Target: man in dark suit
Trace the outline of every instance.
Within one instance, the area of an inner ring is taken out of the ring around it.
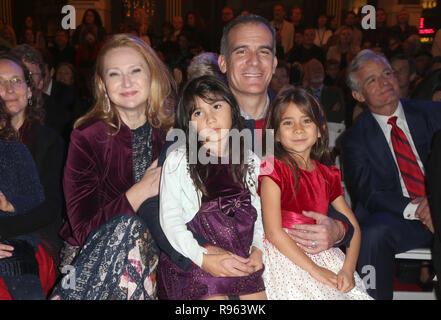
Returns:
[[[438,280],[441,278],[441,164],[441,130],[434,135],[431,155],[427,165],[427,188],[429,195],[429,204],[432,215],[434,228],[435,230],[432,252],[433,263]]]
[[[48,50],[40,50],[44,61],[43,68],[43,77],[44,83],[43,92],[44,108],[46,112],[45,122],[46,126],[53,128],[66,142],[68,144],[74,121],[79,109],[81,109],[81,101],[75,89],[53,79],[55,71],[53,62],[53,58]]]
[[[49,49],[53,57],[53,63],[56,68],[62,62],[67,62],[75,66],[76,51],[74,47],[69,44],[69,35],[67,30],[63,29],[59,29],[56,33],[55,38],[55,45]]]
[[[324,85],[325,73],[323,65],[318,59],[312,59],[304,64],[304,74],[306,87],[320,102],[325,109],[326,117],[328,122],[340,123],[344,122],[344,101],[343,94],[340,88],[333,86]]]
[[[362,113],[355,124],[343,135],[342,144],[345,174],[348,188],[356,205],[355,214],[360,224],[362,235],[362,239],[358,264],[358,269],[361,273],[372,265],[375,269],[375,281],[367,288],[370,295],[378,299],[393,299],[393,266],[395,254],[419,247],[429,247],[433,237],[433,225],[425,187],[424,168],[430,152],[430,143],[434,133],[441,128],[441,104],[423,101],[400,100],[398,82],[389,63],[384,56],[369,50],[362,50],[352,61],[347,72],[347,82],[352,91],[353,97],[358,101],[366,104],[367,110]]]

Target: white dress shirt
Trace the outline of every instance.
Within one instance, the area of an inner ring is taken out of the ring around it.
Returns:
[[[160,186],[160,224],[167,238],[174,249],[191,260],[201,268],[203,260],[203,255],[207,250],[198,244],[191,231],[187,230],[186,223],[190,222],[200,209],[201,203],[202,193],[196,189],[187,169],[187,161],[186,157],[185,146],[181,146],[170,153],[167,157],[163,165]],[[250,169],[246,177],[251,196],[251,203],[255,208],[257,212],[257,219],[254,226],[254,235],[252,245],[263,251],[263,224],[262,220],[260,198],[257,193],[257,178],[259,174],[261,161],[258,156],[251,152],[248,157]]]
[[[398,165],[393,147],[391,137],[392,126],[387,123],[389,118],[396,116],[397,120],[396,125],[402,130],[406,136],[408,140],[412,150],[416,158],[418,164],[424,174],[424,169],[423,164],[415,147],[405,116],[402,105],[400,100],[397,110],[390,116],[385,116],[373,113],[372,114],[377,121],[381,128],[384,134],[390,149],[396,165],[398,169]],[[420,220],[415,216],[415,212],[418,206],[418,204],[409,203],[406,207],[403,213],[403,218],[411,220]],[[402,190],[403,196],[410,197],[408,192],[401,174],[400,170],[398,170],[400,182]]]

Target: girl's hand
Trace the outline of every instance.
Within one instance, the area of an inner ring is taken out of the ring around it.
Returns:
[[[337,288],[337,275],[331,271],[321,267],[317,266],[316,267],[312,272],[310,272],[311,276],[315,279],[321,283],[325,284],[335,289]]]
[[[217,254],[204,254],[203,258],[202,269],[214,277],[228,277],[247,276],[254,272],[254,268],[247,265],[249,260],[228,252],[229,253]]]
[[[337,276],[337,289],[342,292],[346,293],[350,291],[354,288],[355,284],[354,276],[354,272],[349,271],[343,268],[339,271],[339,272]]]
[[[6,212],[15,212],[15,208],[13,206],[6,198],[2,192],[0,190],[0,210]]]
[[[250,261],[246,264],[249,266],[254,268],[254,272],[255,272],[263,268],[262,253],[258,248],[254,247],[253,248],[251,254],[249,257]]]

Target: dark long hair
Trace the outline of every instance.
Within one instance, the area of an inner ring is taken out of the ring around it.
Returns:
[[[9,141],[16,141],[17,139],[17,133],[11,124],[11,117],[8,113],[4,102],[0,97],[0,140]]]
[[[265,131],[272,129],[274,130],[274,137],[278,137],[282,117],[287,107],[292,103],[298,106],[304,112],[308,115],[318,128],[321,135],[313,146],[310,155],[311,159],[315,160],[323,164],[328,166],[333,164],[328,147],[329,141],[329,137],[327,123],[324,110],[317,99],[306,90],[300,87],[286,86],[278,93],[271,105],[265,120]],[[294,185],[296,189],[298,185],[299,167],[296,161],[284,148],[282,144],[274,139],[274,157],[289,166],[294,176]],[[266,134],[263,135],[264,150],[266,150]]]
[[[216,101],[223,100],[229,104],[231,109],[232,124],[231,129],[237,129],[240,133],[244,128],[240,115],[238,103],[226,84],[214,76],[203,76],[191,80],[184,86],[179,102],[176,117],[176,127],[184,131],[186,136],[186,152],[189,168],[190,176],[196,188],[202,192],[205,196],[209,196],[204,183],[211,173],[208,166],[201,164],[198,159],[196,164],[190,163],[189,159],[192,158],[190,155],[192,149],[189,145],[190,127],[191,116],[196,108],[196,96],[208,103]],[[241,181],[246,188],[246,174],[248,167],[244,157],[246,151],[243,137],[241,137],[240,144],[240,164],[235,164],[231,161],[232,155],[232,142],[230,137],[229,149],[230,167],[235,182]],[[202,145],[202,141],[197,141],[197,148],[196,159]]]
[[[26,107],[25,112],[25,118],[24,122],[27,123],[38,122],[36,123],[44,124],[45,112],[43,107],[41,91],[36,88],[35,87],[30,74],[29,70],[19,57],[12,53],[5,53],[0,55],[0,60],[8,60],[19,66],[22,69],[27,87],[31,88],[32,96],[30,102]]]

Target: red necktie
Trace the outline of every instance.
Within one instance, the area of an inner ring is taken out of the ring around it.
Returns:
[[[421,169],[418,164],[407,138],[403,131],[396,125],[397,117],[395,116],[388,119],[388,124],[392,125],[391,138],[392,144],[396,157],[397,163],[406,187],[410,198],[422,197],[426,195],[425,188],[424,176]]]

